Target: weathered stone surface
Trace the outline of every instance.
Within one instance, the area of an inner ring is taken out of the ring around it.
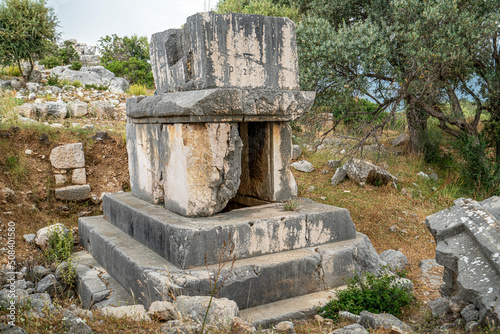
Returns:
[[[170,302],[164,301],[156,301],[151,304],[147,313],[153,319],[160,321],[165,321],[176,320],[178,319],[178,315],[174,305]]]
[[[152,321],[147,314],[145,309],[143,305],[134,305],[132,306],[110,307],[105,307],[100,310],[102,314],[106,316],[110,316],[118,318],[129,318],[135,321]]]
[[[359,324],[352,324],[336,330],[331,333],[336,334],[368,334],[368,332],[364,327]]]
[[[67,331],[66,333],[73,334],[92,334],[93,332],[89,326],[85,323],[85,321],[75,315],[71,312],[65,310],[63,319],[63,323]]]
[[[257,329],[251,323],[244,320],[238,317],[234,317],[231,321],[230,326],[231,326],[231,330],[238,333],[242,332],[245,333],[256,333]]]
[[[10,80],[4,80],[0,79],[0,89],[7,89],[11,87]]]
[[[195,321],[202,322],[206,312],[210,298],[209,296],[197,296],[193,297],[187,296],[178,296],[174,304],[175,309],[179,312],[181,318],[189,318]],[[216,324],[227,323],[239,314],[239,310],[237,304],[233,301],[226,298],[213,298],[208,314],[207,319],[207,324]]]
[[[293,322],[289,321],[282,321],[276,325],[275,329],[277,333],[294,334],[295,334],[295,331]]]
[[[300,160],[302,161],[295,162],[291,164],[291,168],[292,167],[297,170],[300,171],[307,173],[314,171],[314,166],[309,162],[305,160]]]
[[[293,145],[292,148],[292,160],[295,160],[299,158],[302,154],[302,147],[301,149],[300,145]]]
[[[6,324],[2,324],[4,323],[0,324],[0,332],[4,334],[26,334],[27,332],[23,329],[19,327]]]
[[[37,231],[36,235],[35,242],[39,247],[43,249],[43,248],[47,247],[47,243],[50,235],[53,233],[69,233],[69,231],[64,225],[60,223],[56,223],[56,224],[51,225],[41,229]]]
[[[421,281],[424,286],[429,288],[422,292],[429,300],[433,300],[437,299],[441,296],[439,292],[440,287],[444,284],[443,277],[443,271],[444,267],[438,264],[435,259],[425,259],[420,262],[419,266],[421,273],[419,277],[418,281]],[[450,306],[450,307],[454,313],[458,313]]]
[[[101,66],[93,66],[91,67],[82,67],[79,71],[75,71],[70,69],[65,68],[61,68],[62,72],[58,74],[61,79],[66,79],[70,81],[70,82],[79,81],[84,85],[106,86],[106,87],[110,85],[111,81],[115,76],[113,73]],[[51,72],[56,74],[60,70],[54,71],[54,68]]]
[[[232,87],[249,88],[266,87],[274,89],[299,89],[297,51],[295,33],[295,24],[287,18],[270,17],[232,13],[226,14],[218,14],[207,12],[189,16],[183,29],[172,29],[152,35],[150,46],[150,57],[158,93],[162,93],[183,90],[197,90],[216,87]]]
[[[37,116],[36,109],[34,105],[35,104],[27,103],[26,103],[19,106],[14,107],[14,110],[20,115],[31,119],[35,119]]]
[[[359,324],[368,329],[377,329],[381,328],[390,329],[394,326],[404,331],[408,332],[412,332],[412,328],[394,316],[390,314],[386,313],[380,314],[374,314],[367,311],[362,311],[360,314],[360,320]]]
[[[49,295],[54,296],[57,292],[60,286],[60,284],[57,280],[53,274],[49,274],[39,281],[37,285],[36,292],[39,293],[47,292]]]
[[[86,169],[84,168],[77,168],[72,171],[72,183],[76,185],[82,185],[86,184]]]
[[[89,309],[109,296],[111,292],[108,288],[106,284],[102,281],[97,270],[82,264],[78,264],[76,267],[77,280],[76,285],[76,290],[81,300],[83,308]],[[61,268],[60,272],[62,277],[65,268]]]
[[[341,160],[329,160],[327,164],[328,167],[334,169],[332,168],[337,168],[341,166]]]
[[[172,320],[163,325],[160,330],[160,334],[175,334],[196,333],[200,333],[202,325],[198,322],[176,320]]]
[[[113,114],[115,109],[113,105],[107,102],[103,101],[92,101],[91,104],[91,112],[98,118],[113,118],[114,116]]]
[[[463,302],[474,304],[479,310],[479,323],[484,324],[493,322],[500,323],[500,286],[496,283],[500,281],[500,224],[497,216],[500,210],[500,198],[493,197],[479,203],[469,199],[457,199],[453,207],[430,216],[426,220],[426,225],[437,241],[436,254],[436,261],[445,267],[443,279],[445,283],[441,292],[449,296],[458,296]]]
[[[6,187],[7,188],[2,188],[0,191],[0,197],[1,199],[6,201],[9,202],[13,201],[15,196],[15,191],[11,189]]]
[[[331,180],[331,184],[332,186],[336,186],[343,181],[347,177],[347,173],[345,169],[342,167],[338,167],[340,168],[337,168]]]
[[[179,92],[147,97],[135,97],[127,99],[127,116],[131,118],[136,122],[153,122],[160,121],[164,123],[213,122],[220,122],[229,121],[233,122],[246,121],[290,121],[295,119],[311,108],[315,96],[315,92],[290,91],[263,89],[245,90],[233,88],[217,88],[202,90]]]
[[[391,271],[398,272],[400,272],[404,270],[409,267],[410,263],[406,257],[402,252],[390,249],[385,251],[380,254],[380,259],[386,263],[389,267]]]
[[[50,270],[42,266],[38,266],[38,265],[33,267],[32,272],[32,273],[37,276],[35,277],[42,278],[50,274]]]
[[[24,299],[24,303],[29,302],[31,308],[37,316],[43,317],[45,313],[55,311],[55,307],[52,303],[52,299],[48,293],[36,293],[28,296]]]
[[[402,133],[395,138],[392,143],[392,146],[395,147],[406,145],[409,141],[410,139],[409,134],[405,133]]]
[[[82,143],[73,143],[75,144],[70,144],[59,146],[53,149],[50,154],[50,160],[53,167],[60,169],[85,168],[85,157]]]
[[[23,235],[24,240],[29,244],[34,242],[36,237],[36,234],[25,234],[27,235]]]
[[[432,316],[436,318],[440,318],[444,316],[450,312],[449,301],[451,300],[447,297],[443,297],[438,299],[437,299],[429,303],[429,307],[431,308]]]
[[[79,101],[73,101],[69,103],[68,103],[67,107],[70,117],[82,117],[87,115],[89,111],[88,112],[88,107],[87,103]]]
[[[69,186],[55,189],[55,195],[56,199],[70,201],[80,201],[85,200],[89,198],[91,189],[89,185],[76,185],[74,186]]]
[[[346,311],[339,311],[339,317],[346,319],[350,321],[358,322],[360,318],[360,316],[358,315],[356,315]]]
[[[479,312],[474,305],[470,304],[466,306],[460,313],[463,319],[468,323],[470,322],[479,320]]]
[[[347,177],[362,186],[366,183],[375,185],[382,186],[389,184],[396,185],[399,180],[385,170],[369,162],[357,159],[352,159],[341,167],[346,171]]]
[[[131,176],[132,193],[138,197],[156,203],[164,202],[166,208],[176,213],[186,216],[209,216],[223,209],[229,200],[235,196],[240,184],[242,141],[238,134],[237,125],[232,123],[212,123],[149,125],[133,125],[129,123],[127,127],[127,146],[129,154],[129,168]]]
[[[66,174],[54,174],[55,180],[55,181],[56,186],[60,186],[65,185],[68,179]]]
[[[48,102],[46,103],[47,107],[47,117],[51,117],[55,118],[62,119],[66,118],[67,114],[67,108],[65,103],[61,101],[56,101],[58,102]]]
[[[126,79],[122,78],[115,78],[111,80],[108,90],[112,93],[118,94],[122,94],[126,92],[129,88],[129,83]]]

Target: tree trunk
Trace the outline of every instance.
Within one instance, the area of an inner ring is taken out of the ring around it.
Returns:
[[[413,102],[411,103],[406,101],[407,106],[406,111],[410,141],[409,147],[412,152],[419,152],[423,151],[426,143],[428,139],[428,132],[427,123],[429,116],[427,112]]]

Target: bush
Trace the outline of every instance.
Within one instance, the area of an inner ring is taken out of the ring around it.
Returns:
[[[45,255],[50,262],[60,263],[69,259],[73,251],[73,246],[74,246],[72,234],[68,232],[67,234],[63,229],[59,228],[59,229],[56,228],[49,234],[48,239],[47,247],[45,250]]]
[[[77,88],[79,88],[83,86],[81,82],[77,80],[73,81],[72,85]]]
[[[45,66],[46,68],[51,69],[58,66],[61,66],[61,60],[59,59],[55,56],[49,56],[39,61],[40,64]]]
[[[347,311],[358,315],[365,310],[374,313],[389,313],[397,317],[401,315],[403,309],[412,304],[415,300],[412,291],[398,282],[399,277],[394,275],[385,267],[383,267],[381,273],[377,275],[369,273],[357,274],[352,278],[347,280],[348,284],[346,289],[341,291],[337,292],[337,299],[331,301],[327,304],[319,309],[319,314],[329,319],[338,320],[338,311]]]
[[[79,61],[73,61],[71,65],[71,70],[73,70],[77,71],[81,69],[82,65],[83,64]]]
[[[52,74],[48,76],[47,81],[47,85],[52,86],[60,86],[61,84],[61,82],[58,75],[56,74]]]
[[[143,85],[137,84],[133,84],[129,86],[128,94],[137,96],[146,95],[147,91],[146,87]]]
[[[124,78],[132,84],[138,84],[143,85],[151,89],[154,87],[154,78],[151,69],[151,65],[145,60],[141,60],[133,57],[125,61],[121,61],[115,60],[106,65],[105,68],[113,72],[116,76]]]
[[[19,68],[16,66],[8,66],[6,67],[0,67],[0,75],[3,75],[11,77],[20,77],[21,75]]]

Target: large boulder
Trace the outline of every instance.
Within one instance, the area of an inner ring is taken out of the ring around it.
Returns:
[[[109,88],[108,88],[110,92],[117,94],[122,94],[126,92],[129,88],[129,82],[123,78],[115,78],[111,80]]]
[[[47,116],[55,118],[62,119],[66,118],[67,114],[67,108],[65,103],[61,101],[56,101],[58,102],[47,102]]]
[[[367,183],[378,186],[384,186],[390,184],[394,186],[398,183],[398,179],[384,169],[371,163],[370,162],[358,159],[352,159],[337,170],[332,181],[333,186],[341,182],[343,177],[347,176],[350,179],[362,186],[363,186]],[[343,171],[339,171],[339,169],[343,169],[345,171],[345,175]]]
[[[41,229],[37,231],[36,235],[35,242],[41,249],[46,248],[48,243],[49,237],[52,233],[70,233],[68,229],[62,224],[61,223],[57,223],[52,225],[51,225]]]
[[[115,109],[113,105],[105,101],[95,101],[91,102],[91,112],[98,118],[113,118],[114,116],[113,114]]]
[[[87,115],[89,111],[88,112],[88,107],[87,103],[79,101],[74,101],[69,103],[68,103],[67,107],[70,117],[82,117]]]
[[[391,271],[396,272],[401,272],[408,268],[410,264],[408,260],[404,254],[402,252],[391,249],[385,251],[380,254],[380,259],[386,263],[389,267]]]
[[[60,79],[65,79],[71,82],[80,81],[84,85],[104,86],[106,87],[110,86],[111,82],[115,77],[115,74],[101,66],[92,66],[90,67],[83,67],[78,71],[72,70],[68,68],[59,67],[52,70],[52,75],[58,75]]]

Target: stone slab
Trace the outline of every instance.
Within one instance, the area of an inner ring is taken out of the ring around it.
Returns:
[[[73,201],[80,201],[85,200],[89,198],[91,189],[89,185],[77,185],[73,186],[69,186],[55,189],[55,195],[56,199],[62,200]]]
[[[177,91],[197,90],[218,87],[234,87],[247,88],[266,87],[274,89],[299,89],[297,48],[295,34],[295,24],[287,18],[233,13],[219,14],[212,12],[206,12],[189,16],[182,29],[171,29],[151,35],[150,54],[152,69],[158,93]]]
[[[180,268],[189,268],[205,265],[205,260],[210,264],[217,263],[217,257],[211,252],[230,240],[234,246],[233,255],[238,259],[313,246],[356,238],[355,227],[348,210],[314,202],[307,199],[301,199],[303,204],[295,211],[285,211],[282,204],[273,204],[244,208],[204,218],[190,218],[181,216],[136,198],[130,193],[119,193],[115,194],[106,194],[103,199],[103,209],[105,218],[130,236]]]
[[[310,109],[314,101],[315,92],[262,89],[249,90],[233,88],[218,88],[193,91],[178,92],[146,97],[134,97],[127,99],[127,116],[137,123],[181,123],[204,122],[241,122],[264,121],[292,121],[299,117]]]
[[[343,282],[343,278],[352,276],[355,270],[359,271],[370,270],[375,264],[368,264],[369,259],[376,261],[378,266],[378,256],[367,237],[358,233],[356,239],[319,246],[237,260],[233,264],[229,263],[221,270],[222,277],[227,277],[217,296],[235,300],[240,309],[244,309],[335,287],[329,286],[329,282]],[[168,300],[169,293],[188,295],[210,295],[210,277],[218,269],[219,264],[183,270],[173,265],[108,222],[102,217],[92,217],[79,219],[80,242],[101,265],[123,286],[130,288],[138,302],[147,306],[155,300]],[[368,250],[372,256],[365,256]]]

